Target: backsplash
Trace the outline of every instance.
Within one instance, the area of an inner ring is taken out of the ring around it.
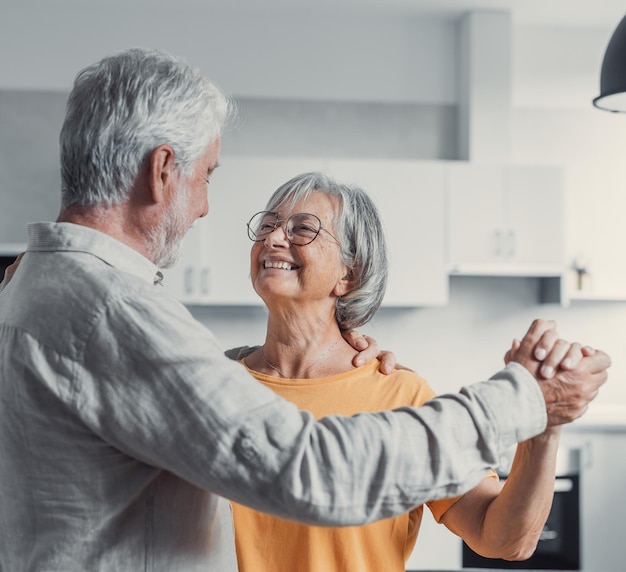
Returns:
[[[534,318],[555,319],[562,337],[601,348],[611,355],[613,362],[608,381],[596,399],[597,404],[626,403],[625,337],[623,333],[626,326],[626,303],[599,303],[577,304],[569,308],[538,304],[539,280],[530,278],[452,277],[450,285],[450,301],[447,306],[421,309],[381,309],[371,323],[362,328],[363,332],[375,337],[383,348],[393,350],[399,362],[414,369],[429,381],[437,393],[456,391],[463,385],[487,378],[502,367],[504,354],[515,337],[522,337]],[[213,331],[224,348],[262,343],[264,339],[266,313],[264,308],[194,307],[191,312]]]

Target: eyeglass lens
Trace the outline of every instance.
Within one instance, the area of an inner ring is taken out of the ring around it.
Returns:
[[[252,240],[259,241],[263,240],[282,224],[291,243],[297,245],[305,245],[313,241],[317,236],[321,229],[321,222],[317,216],[309,213],[299,213],[292,215],[285,221],[281,221],[274,212],[263,211],[254,215],[248,223],[248,232],[249,236]]]

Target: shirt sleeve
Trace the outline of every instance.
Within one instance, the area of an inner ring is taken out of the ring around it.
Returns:
[[[428,500],[456,496],[474,487],[497,460],[499,452],[544,430],[547,410],[537,383],[523,367],[512,363],[488,381],[467,386],[459,392],[434,398],[420,408],[407,407],[381,413],[361,414],[352,417],[330,416],[317,420],[254,380],[242,365],[225,357],[214,336],[191,316],[181,304],[162,295],[150,294],[110,300],[96,324],[75,374],[76,404],[85,423],[106,442],[133,458],[164,469],[217,494],[265,512],[311,524],[345,525],[360,524],[406,512]]]

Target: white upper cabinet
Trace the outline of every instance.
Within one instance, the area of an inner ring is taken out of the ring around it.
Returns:
[[[180,258],[174,267],[162,270],[164,278],[162,284],[167,291],[186,304],[202,304],[207,301],[210,290],[210,264],[208,256],[208,244],[206,219],[198,219],[188,232],[183,241]]]
[[[449,162],[447,166],[447,205],[448,262],[451,273],[473,275],[561,276],[564,270],[563,182],[560,169],[546,166],[510,166]]]
[[[209,186],[209,215],[196,223],[185,240],[183,257],[175,267],[165,272],[165,287],[187,304],[258,305],[263,304],[251,287],[249,275],[251,241],[247,236],[246,223],[254,213],[264,209],[267,201],[276,188],[297,174],[308,171],[323,171],[343,182],[358,184],[376,200],[384,220],[391,260],[389,284],[383,306],[410,307],[445,304],[448,299],[448,287],[444,256],[444,162],[329,160],[321,158],[297,158],[222,156]]]
[[[390,263],[388,286],[382,306],[410,307],[444,305],[448,300],[448,283],[444,252],[444,163],[432,161],[374,160],[329,160],[328,173],[342,182],[356,184],[363,188],[375,201],[382,217],[388,244]]]
[[[255,293],[250,282],[250,252],[252,244],[247,235],[246,224],[253,214],[264,209],[267,201],[277,187],[299,173],[312,170],[322,170],[325,165],[322,159],[231,156],[223,155],[220,159],[220,166],[212,175],[209,187],[209,214],[196,223],[185,240],[183,257],[175,267],[165,272],[165,286],[184,303],[202,305],[263,305],[262,301]]]

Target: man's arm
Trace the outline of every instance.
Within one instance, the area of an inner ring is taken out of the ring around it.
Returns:
[[[106,379],[92,380],[78,372],[85,397],[116,406],[96,409],[108,414],[85,420],[96,432],[120,450],[181,476],[190,482],[255,509],[302,522],[333,525],[359,524],[405,512],[427,500],[458,495],[476,486],[504,450],[545,430],[547,419],[544,397],[536,380],[519,363],[512,363],[490,380],[468,386],[458,393],[439,397],[420,407],[350,417],[330,416],[318,421],[252,379],[240,365],[226,358],[210,333],[189,316],[181,314],[179,304],[154,298],[150,288],[139,305],[135,297],[127,304],[107,305],[107,316],[116,323],[112,328],[106,323],[91,336],[86,361],[97,360],[107,364]],[[522,342],[518,358],[525,358],[524,349],[534,347],[546,327],[534,329]],[[133,392],[126,391],[117,380],[128,378],[128,364],[141,363],[133,382]],[[137,394],[149,416],[137,417]],[[110,329],[131,333],[111,339]]]

